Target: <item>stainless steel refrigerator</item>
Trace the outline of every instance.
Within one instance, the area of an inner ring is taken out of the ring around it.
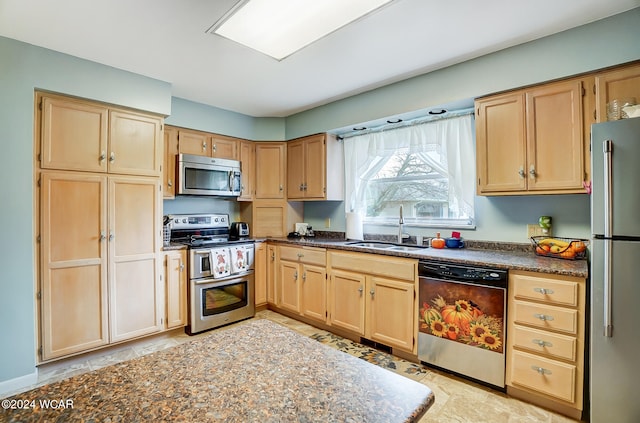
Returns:
[[[640,154],[640,118],[631,118],[592,125],[591,143],[592,155],[591,167],[592,171],[591,218],[592,240],[591,250],[590,337],[590,370],[589,374],[590,396],[590,415],[592,423],[609,423],[640,422],[640,270]]]

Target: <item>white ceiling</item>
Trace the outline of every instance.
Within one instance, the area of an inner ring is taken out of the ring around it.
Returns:
[[[174,96],[257,117],[282,117],[427,72],[597,20],[640,6],[640,0],[398,0],[383,9],[333,33],[280,62],[205,31],[235,4],[234,0],[0,0],[0,35],[172,83]]]

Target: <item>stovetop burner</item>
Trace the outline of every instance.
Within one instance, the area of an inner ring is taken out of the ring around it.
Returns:
[[[192,248],[211,247],[251,242],[255,241],[248,239],[229,239],[228,215],[216,214],[205,214],[203,215],[177,215],[169,216],[169,224],[171,227],[171,242],[183,244]]]

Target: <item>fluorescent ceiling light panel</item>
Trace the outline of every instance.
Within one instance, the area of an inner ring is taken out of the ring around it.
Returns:
[[[391,2],[393,0],[243,0],[207,31],[232,40],[280,60],[340,28]]]

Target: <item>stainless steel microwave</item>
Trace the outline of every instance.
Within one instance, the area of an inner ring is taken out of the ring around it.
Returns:
[[[240,196],[241,186],[241,179],[240,162],[235,160],[223,159],[194,155],[182,154],[178,154],[176,158],[177,161],[176,166],[177,194],[186,195],[235,197]]]

